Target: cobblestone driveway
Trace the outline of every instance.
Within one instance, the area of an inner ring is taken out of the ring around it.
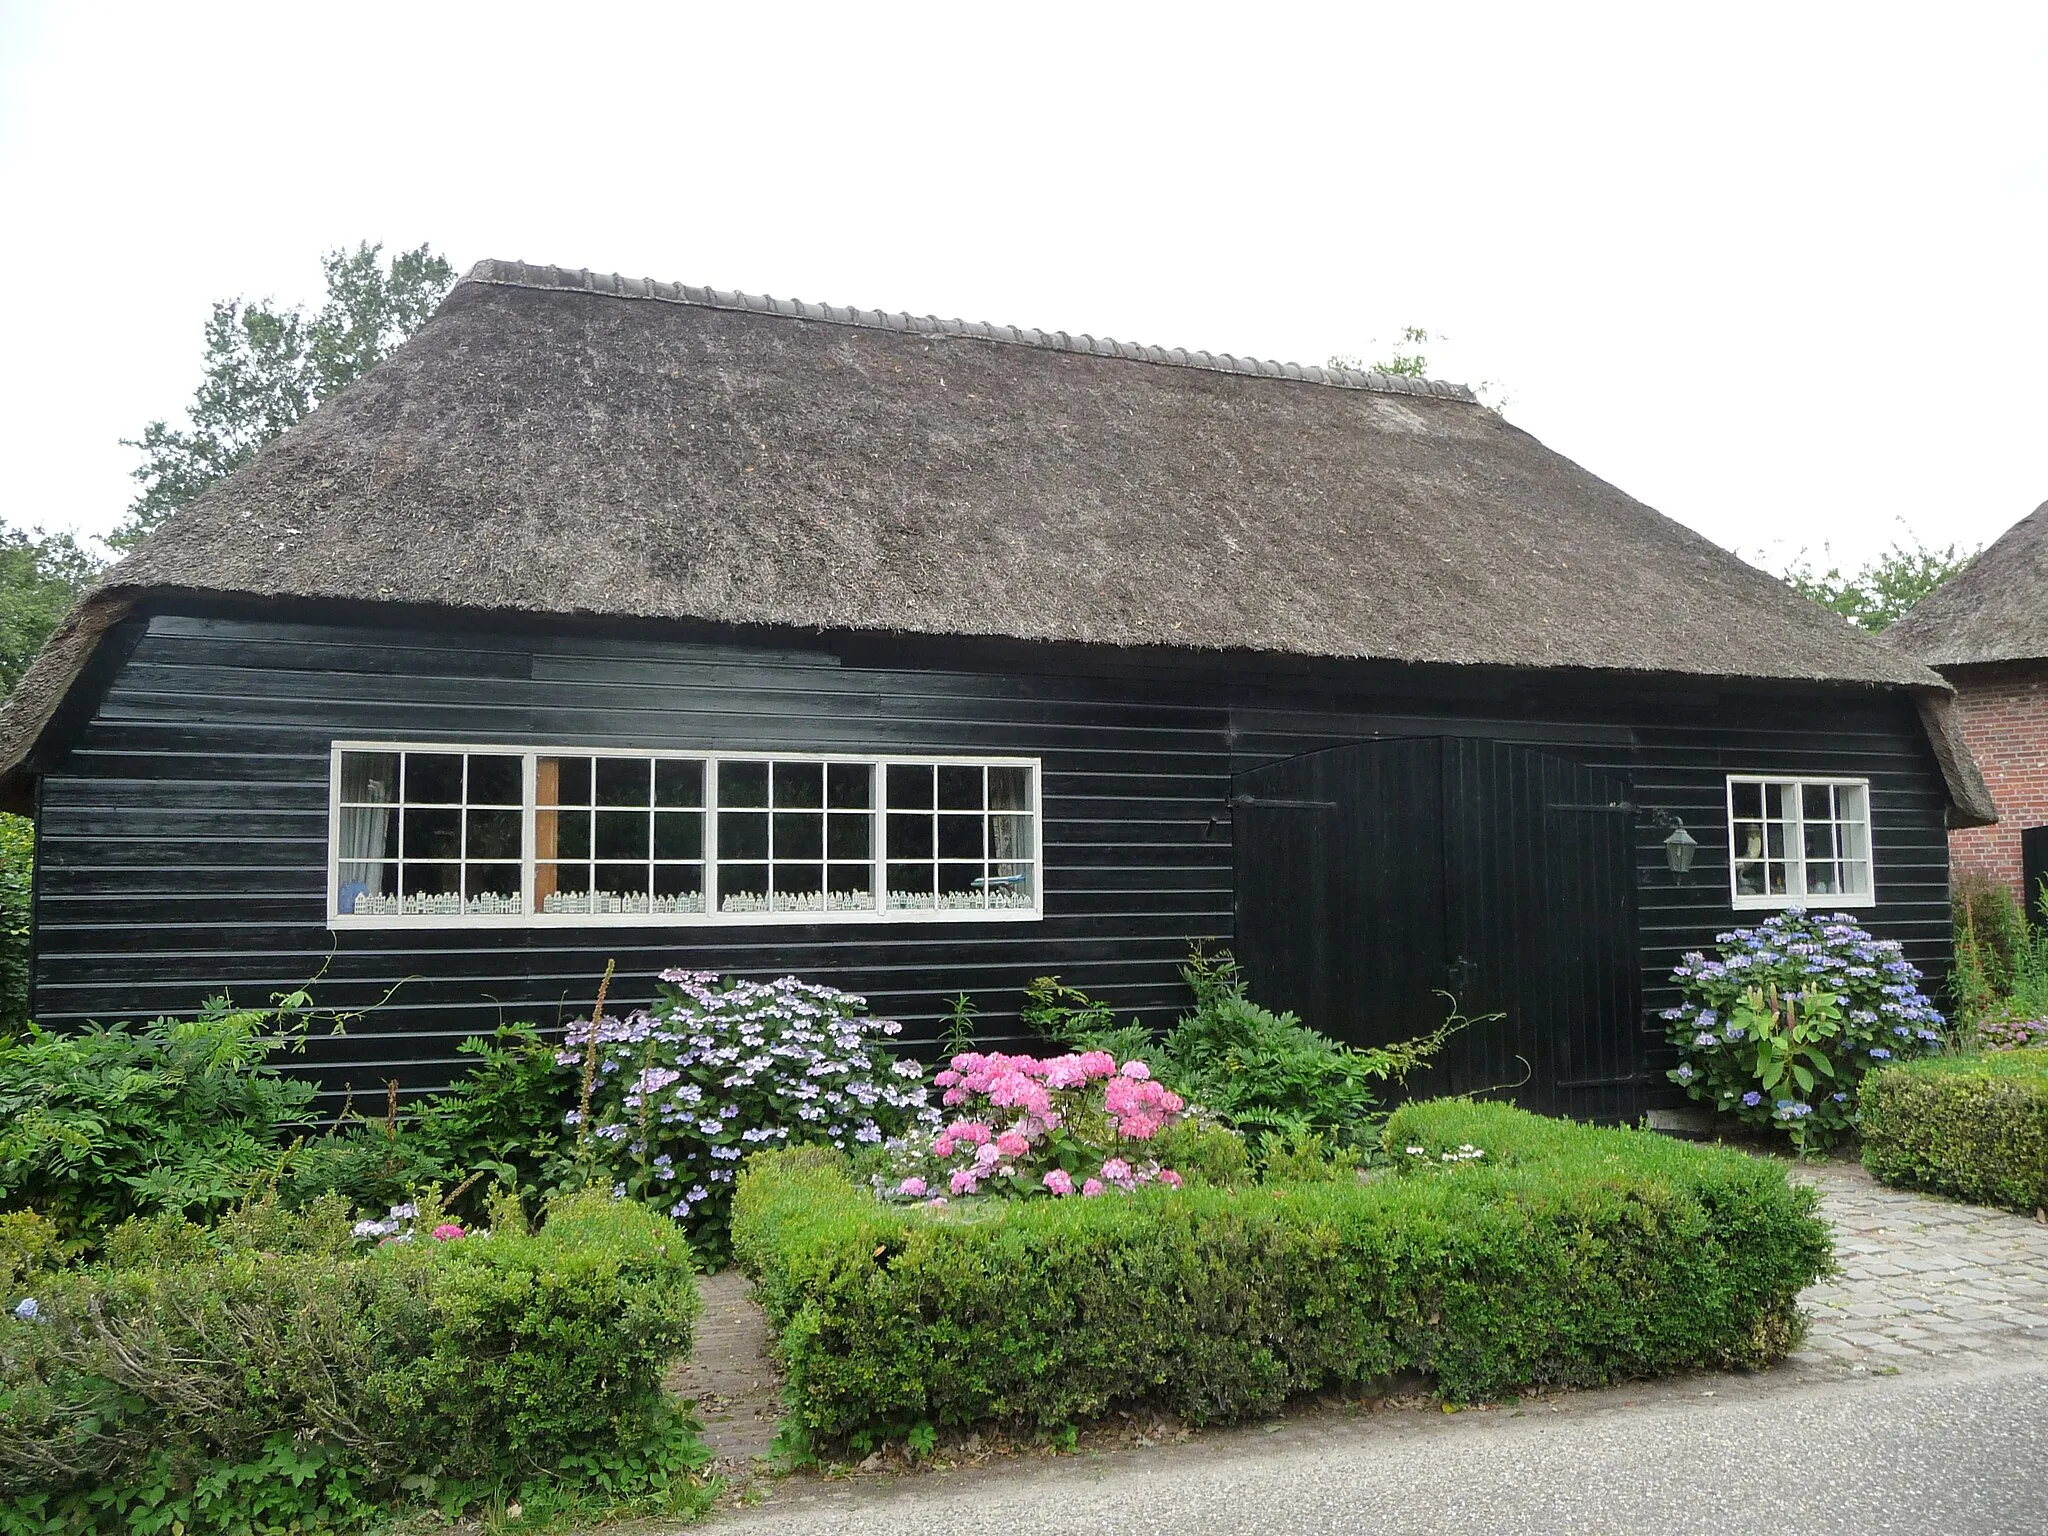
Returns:
[[[1803,1293],[1814,1321],[1805,1347],[1791,1360],[1795,1366],[1835,1365],[1861,1369],[1906,1368],[1916,1363],[1994,1355],[2048,1340],[2048,1226],[2016,1215],[1886,1188],[1851,1163],[1794,1169],[1793,1177],[1821,1188],[1824,1214],[1834,1227],[1840,1275]]]

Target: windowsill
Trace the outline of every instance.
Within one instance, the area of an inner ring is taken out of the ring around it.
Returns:
[[[1736,910],[1806,910],[1868,908],[1878,905],[1874,894],[1848,896],[1840,895],[1815,894],[1802,896],[1752,895],[1735,895],[1731,897],[1731,907]]]
[[[1041,909],[956,910],[925,908],[903,908],[880,911],[852,912],[751,912],[708,914],[697,913],[409,914],[368,915],[336,914],[327,919],[330,931],[394,930],[610,928],[619,927],[680,929],[778,926],[782,927],[975,924],[1041,921],[1045,914]]]

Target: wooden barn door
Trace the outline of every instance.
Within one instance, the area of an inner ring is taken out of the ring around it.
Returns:
[[[1626,784],[1580,765],[1512,744],[1446,736],[1377,742],[1307,754],[1239,776],[1234,802],[1237,952],[1253,997],[1353,1044],[1377,1044],[1425,1033],[1442,1020],[1448,990],[1468,1016],[1499,1012],[1503,1019],[1467,1028],[1410,1090],[1422,1095],[1497,1090],[1527,1107],[1595,1119],[1626,1119],[1636,1110],[1638,989],[1631,804]]]

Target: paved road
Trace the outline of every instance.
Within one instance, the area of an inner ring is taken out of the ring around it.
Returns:
[[[1014,1536],[1115,1533],[1119,1536],[1488,1536],[1605,1536],[1745,1536],[1797,1532],[1802,1536],[2043,1536],[2048,1519],[2048,1350],[2016,1341],[2007,1357],[1929,1366],[1895,1375],[1707,1377],[1449,1418],[1413,1413],[1238,1431],[1171,1448],[979,1472],[785,1486],[767,1505],[717,1518],[709,1533]]]

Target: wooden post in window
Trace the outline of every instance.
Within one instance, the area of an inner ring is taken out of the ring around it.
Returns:
[[[557,859],[559,844],[559,814],[553,807],[559,806],[560,778],[560,759],[541,757],[536,764],[535,868],[534,911],[544,911],[546,899],[556,893],[558,881]]]

